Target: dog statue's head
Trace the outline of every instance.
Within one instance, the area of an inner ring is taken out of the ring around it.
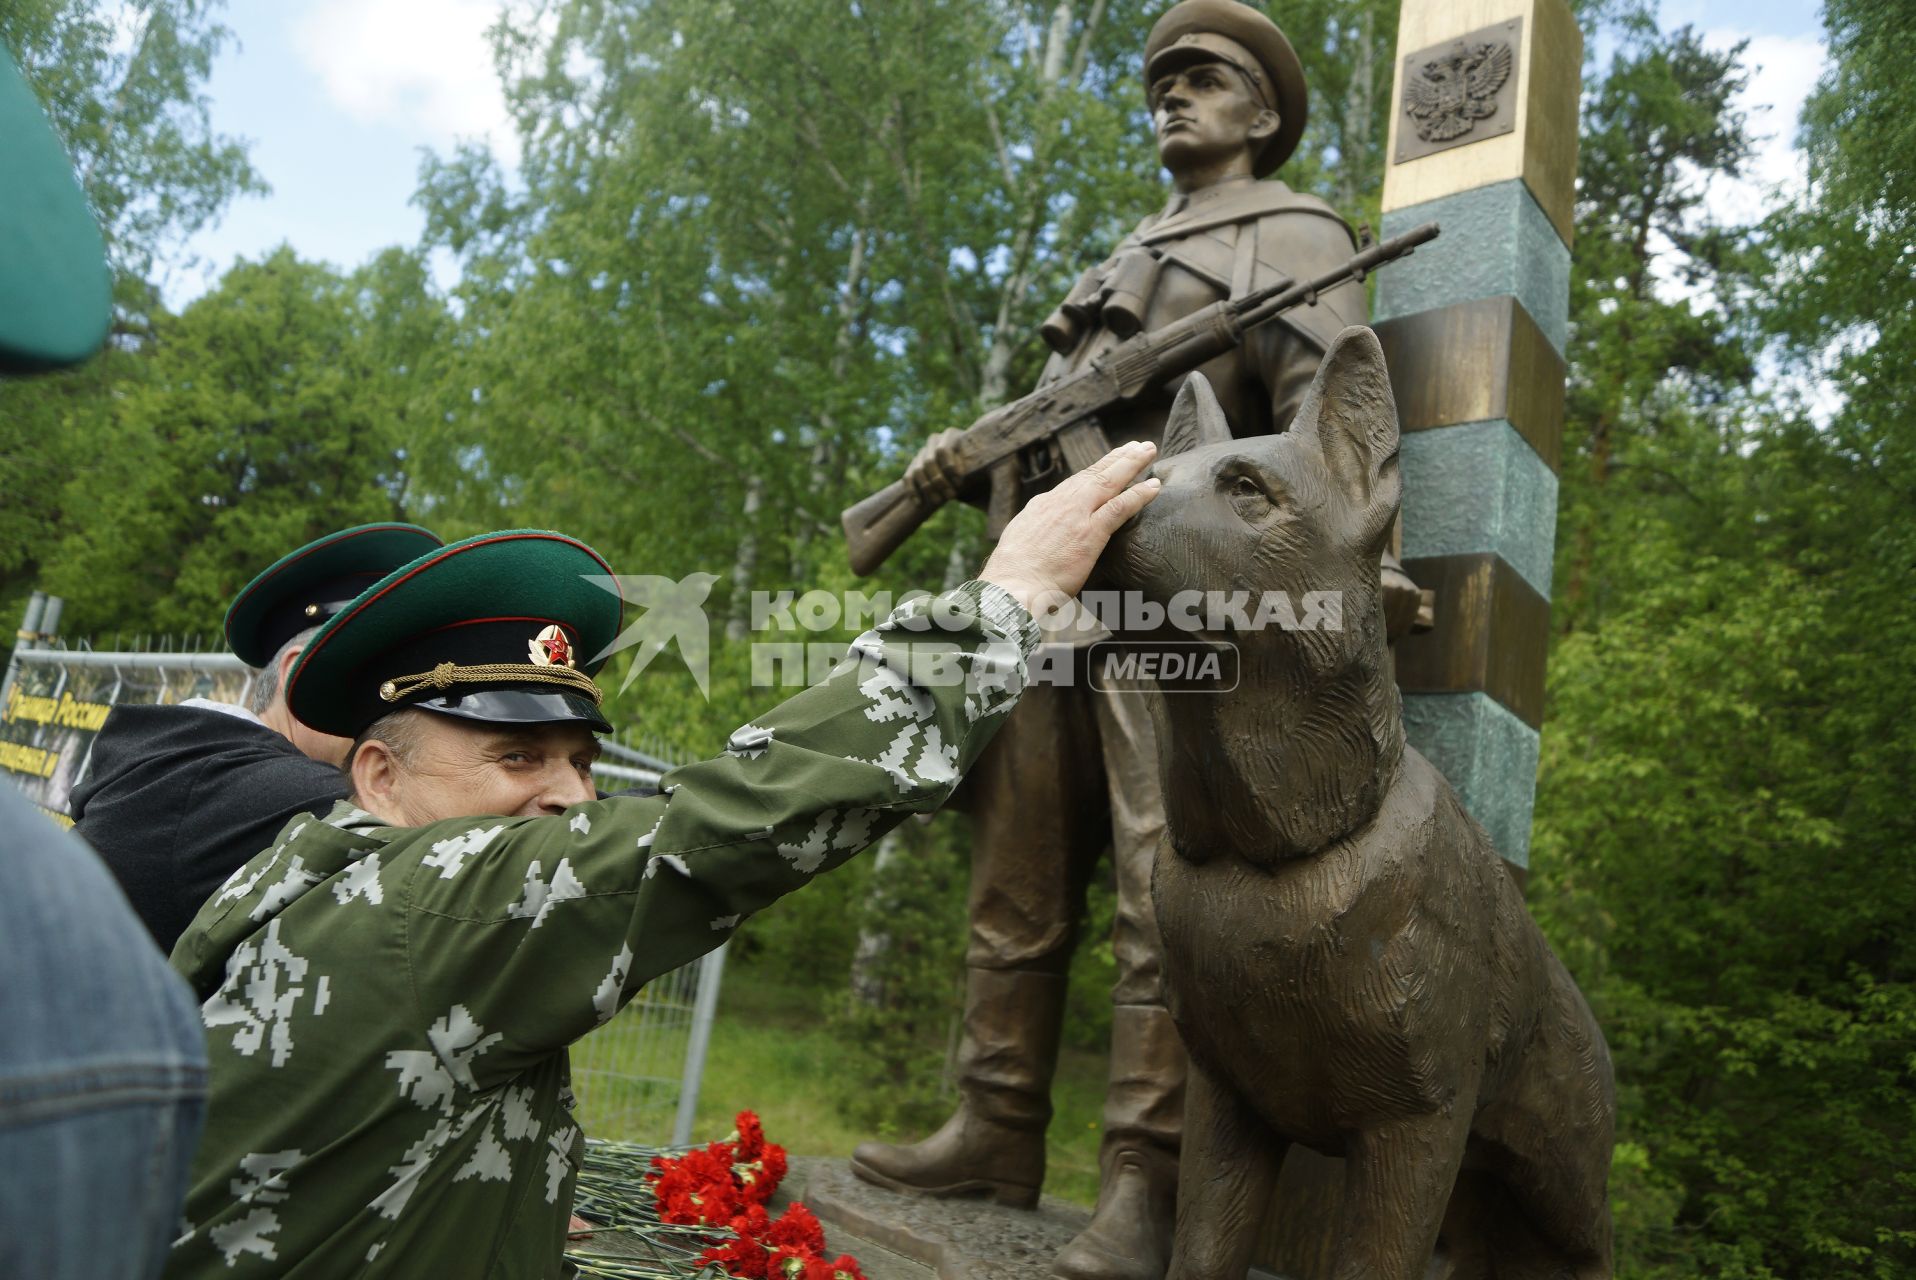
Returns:
[[[1284,593],[1291,612],[1311,627],[1255,626],[1255,640],[1226,618],[1231,634],[1208,633],[1252,652],[1267,652],[1286,635],[1314,673],[1346,665],[1372,633],[1382,638],[1379,561],[1399,506],[1398,423],[1380,345],[1370,329],[1351,326],[1334,339],[1290,428],[1281,434],[1234,439],[1208,380],[1195,372],[1185,380],[1166,425],[1160,458],[1152,471],[1163,483],[1162,493],[1112,539],[1099,576],[1164,604],[1179,592],[1247,593],[1252,619],[1267,593]],[[1325,609],[1321,593],[1334,593],[1342,608]]]
[[[1161,740],[1171,744],[1160,758],[1173,846],[1190,859],[1228,848],[1257,863],[1311,854],[1370,821],[1403,753],[1402,707],[1390,674],[1380,587],[1380,558],[1399,507],[1398,424],[1381,348],[1369,328],[1346,328],[1332,344],[1287,432],[1234,440],[1214,394],[1201,374],[1192,373],[1178,393],[1155,470],[1163,491],[1113,538],[1099,566],[1099,579],[1162,605],[1173,626],[1189,628],[1194,600],[1202,627],[1195,639],[1237,648],[1242,684],[1227,697],[1172,697],[1152,700]],[[1240,611],[1212,609],[1228,600]]]

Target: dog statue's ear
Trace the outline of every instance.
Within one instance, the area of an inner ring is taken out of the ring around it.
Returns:
[[[1399,507],[1401,483],[1398,466],[1399,426],[1383,353],[1373,330],[1363,326],[1345,327],[1331,344],[1290,430],[1313,434],[1336,486],[1362,515],[1361,536],[1367,544],[1386,536]]]
[[[1209,381],[1202,373],[1194,371],[1187,376],[1176,397],[1165,426],[1160,456],[1168,457],[1211,444],[1231,441],[1233,437],[1220,403]]]

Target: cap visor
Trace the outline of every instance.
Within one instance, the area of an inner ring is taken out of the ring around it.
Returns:
[[[535,692],[523,690],[482,690],[435,697],[403,705],[469,720],[506,724],[538,724],[583,721],[599,733],[611,733],[612,727],[595,704],[585,696],[564,692]]]
[[[390,522],[351,527],[319,538],[284,556],[255,576],[230,603],[224,625],[230,649],[250,666],[264,667],[279,648],[261,632],[267,621],[289,598],[304,603],[331,604],[313,600],[311,590],[339,579],[366,575],[365,587],[444,545],[439,535],[415,525]],[[350,597],[337,608],[328,607],[316,620],[322,624],[350,602]]]

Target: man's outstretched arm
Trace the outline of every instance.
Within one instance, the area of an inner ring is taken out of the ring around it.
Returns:
[[[941,805],[1015,703],[1023,687],[1025,659],[1037,640],[1033,612],[1077,593],[1110,534],[1156,494],[1155,480],[1128,487],[1155,455],[1149,444],[1126,446],[1028,505],[1007,530],[980,579],[943,595],[911,601],[857,640],[832,676],[739,728],[720,756],[673,771],[658,797],[591,801],[550,819],[459,819],[405,834],[403,847],[418,856],[407,883],[413,913],[407,944],[422,1015],[434,1020],[458,1005],[489,1034],[503,1035],[484,1067],[503,1073],[576,1038],[611,1016],[645,981],[715,948],[744,919],[870,844],[908,815]]]

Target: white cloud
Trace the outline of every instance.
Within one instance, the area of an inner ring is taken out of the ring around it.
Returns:
[[[1713,178],[1707,193],[1708,212],[1715,221],[1734,225],[1757,221],[1778,198],[1787,199],[1801,194],[1807,179],[1804,157],[1794,144],[1802,104],[1823,72],[1828,52],[1822,39],[1813,35],[1758,34],[1719,27],[1703,32],[1704,45],[1721,51],[1747,39],[1742,61],[1749,74],[1749,83],[1734,105],[1747,114],[1749,130],[1756,147],[1742,179]]]
[[[360,123],[384,125],[417,134],[420,143],[443,147],[458,138],[485,138],[509,161],[516,159],[516,142],[495,71],[486,31],[499,18],[500,0],[310,0],[291,24],[299,55],[320,77],[327,95],[341,110]]]
[[[1732,105],[1743,114],[1754,148],[1741,176],[1710,175],[1705,181],[1700,219],[1724,226],[1746,226],[1759,220],[1773,207],[1802,196],[1808,183],[1805,156],[1794,144],[1802,105],[1823,71],[1828,50],[1816,35],[1759,34],[1728,28],[1711,28],[1701,33],[1705,46],[1722,52],[1747,39],[1740,61],[1749,81]],[[1687,300],[1695,310],[1723,305],[1709,290],[1678,275],[1679,260],[1670,241],[1658,233],[1651,238],[1652,273],[1658,295],[1667,301]]]
[[[1744,113],[1753,148],[1742,177],[1711,176],[1704,191],[1703,217],[1720,225],[1740,226],[1752,224],[1780,205],[1801,198],[1807,190],[1807,160],[1795,143],[1803,103],[1825,70],[1828,46],[1817,34],[1758,33],[1721,26],[1703,30],[1703,44],[1714,50],[1724,51],[1747,39],[1741,62],[1750,79],[1733,106]],[[1774,351],[1758,356],[1757,391],[1799,403],[1815,423],[1825,426],[1845,399],[1826,374],[1830,353],[1805,365],[1780,363]],[[1658,235],[1652,245],[1652,271],[1657,295],[1667,301],[1687,301],[1694,311],[1735,304],[1675,275],[1676,247]]]

